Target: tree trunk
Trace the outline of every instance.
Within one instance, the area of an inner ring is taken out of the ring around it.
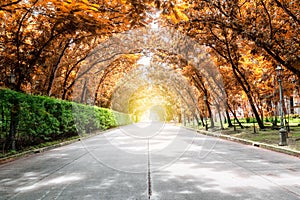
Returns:
[[[65,100],[66,99],[67,89],[65,87],[63,90],[62,96],[62,100]]]
[[[198,114],[193,112],[194,118],[196,119],[197,125],[198,127],[200,122],[198,116],[196,115]]]
[[[218,114],[219,116],[220,124],[222,131],[224,128],[222,118],[222,116],[220,111],[220,107],[221,106],[217,105]]]
[[[205,124],[203,115],[200,114],[200,119],[203,127],[205,127]]]
[[[261,119],[257,110],[255,106],[251,95],[247,93],[248,100],[252,109],[252,111],[254,114],[258,124],[260,128],[260,129],[264,129],[264,125],[262,120]]]
[[[13,99],[12,103],[13,103],[11,110],[10,129],[7,142],[7,149],[16,150],[16,138],[18,122],[18,114],[20,109],[19,108],[19,104],[17,99]]]
[[[253,113],[255,117],[260,128],[260,129],[264,129],[264,125],[255,106],[252,95],[251,96],[250,86],[249,84],[244,77],[242,77],[243,79],[242,81],[241,77],[239,77],[244,75],[236,68],[238,67],[232,66],[233,72],[236,78],[240,84],[243,90],[246,94],[250,105]],[[243,80],[245,81],[245,85],[243,81]]]
[[[51,96],[52,89],[54,80],[56,78],[56,74],[58,69],[58,67],[65,53],[65,52],[69,46],[69,41],[67,41],[66,46],[65,44],[64,48],[61,53],[58,60],[57,61],[55,65],[52,69],[49,77],[49,82],[47,88],[47,95],[50,96]]]
[[[232,124],[228,110],[227,108],[226,111],[225,111],[228,123],[228,127],[233,127],[233,124]]]
[[[214,128],[214,120],[212,114],[211,108],[208,102],[208,100],[205,100],[205,103],[207,107],[207,110],[209,114],[211,125],[211,126],[209,127]]]
[[[83,86],[83,90],[82,91],[80,103],[85,103],[86,99],[87,87],[87,81],[86,79]]]
[[[232,109],[228,104],[228,108],[232,114],[233,114],[234,118],[242,129],[245,128],[243,126],[238,119],[234,110],[232,110]],[[228,115],[229,115],[229,114],[228,113]],[[233,125],[232,124],[232,126],[233,126]]]

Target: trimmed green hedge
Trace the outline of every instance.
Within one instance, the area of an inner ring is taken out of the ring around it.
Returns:
[[[15,142],[17,150],[30,146],[39,144],[45,142],[53,141],[70,137],[80,134],[87,134],[99,130],[105,130],[112,127],[123,125],[131,123],[130,116],[126,114],[116,112],[108,109],[85,105],[67,101],[64,101],[48,97],[40,96],[34,96],[5,89],[0,89],[0,141],[1,149],[10,149],[12,140],[10,134],[12,117],[14,119],[13,123],[16,128]]]

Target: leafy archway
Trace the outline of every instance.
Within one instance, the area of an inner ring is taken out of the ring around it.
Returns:
[[[221,75],[211,59],[205,47],[200,45],[191,38],[174,29],[166,27],[154,28],[150,27],[146,27],[114,35],[96,47],[87,58],[84,65],[80,69],[77,82],[74,85],[73,96],[73,100],[77,101],[81,101],[84,94],[87,103],[93,104],[93,98],[97,89],[99,79],[98,74],[99,71],[105,71],[110,64],[114,61],[125,55],[133,55],[140,54],[140,58],[136,62],[138,66],[126,72],[126,76],[118,80],[114,80],[116,87],[111,95],[112,99],[110,106],[114,109],[124,112],[128,112],[129,105],[125,105],[138,89],[145,85],[160,85],[168,89],[170,93],[177,94],[174,98],[178,99],[178,103],[185,106],[192,117],[204,116],[208,110],[213,125],[213,119],[211,107],[215,106],[219,111],[225,107],[225,95]],[[204,107],[200,108],[198,103],[203,101],[203,95],[210,99],[211,105],[207,101],[202,103]],[[87,94],[83,87],[88,84],[89,91]]]

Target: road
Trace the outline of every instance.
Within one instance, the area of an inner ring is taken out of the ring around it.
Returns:
[[[216,138],[201,135],[186,129],[168,124],[154,123],[149,122],[117,128],[87,139],[83,139],[75,143],[23,158],[4,164],[0,166],[0,199],[15,199],[26,200],[47,199],[52,200],[57,199],[66,200],[70,199],[131,200],[147,199],[176,200],[186,199],[209,200],[243,200],[247,199],[290,200],[300,199],[300,159],[290,156],[258,148]]]

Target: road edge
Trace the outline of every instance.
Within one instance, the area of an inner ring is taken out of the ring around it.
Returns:
[[[300,158],[300,151],[295,150],[287,148],[283,146],[279,146],[270,144],[263,143],[245,139],[240,138],[228,135],[225,135],[217,131],[213,132],[202,130],[198,130],[193,128],[187,127],[184,126],[184,128],[194,131],[201,134],[227,140],[237,142],[242,144],[254,146],[256,147],[265,149],[277,152],[282,153]]]
[[[106,133],[106,132],[114,130],[119,128],[119,125],[118,127],[114,127],[106,130],[84,136],[79,136],[79,138],[77,138],[70,140],[65,141],[55,144],[44,147],[33,149],[25,151],[15,154],[11,155],[6,157],[0,158],[0,165],[11,162],[18,159],[26,157],[32,155],[45,152],[53,149],[71,144],[84,140],[97,135]]]

